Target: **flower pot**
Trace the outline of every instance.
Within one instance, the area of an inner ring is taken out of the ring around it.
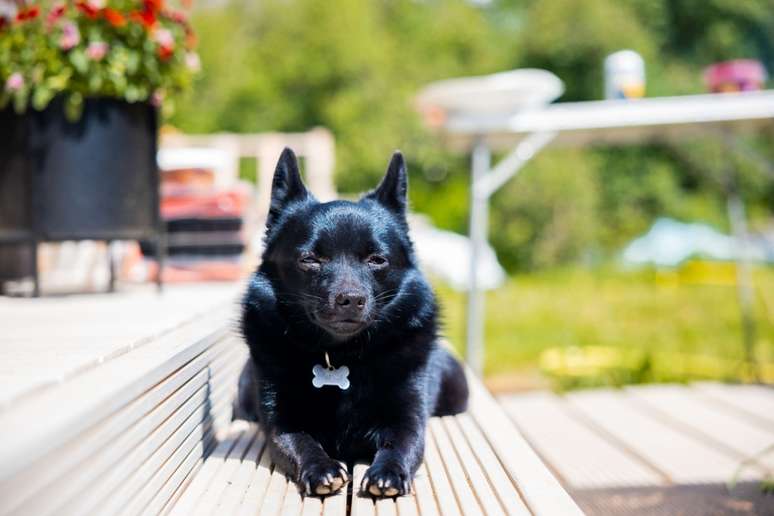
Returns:
[[[158,226],[158,171],[156,163],[157,126],[155,108],[145,103],[132,104],[112,99],[87,99],[82,116],[76,123],[65,118],[61,100],[56,100],[41,112],[31,111],[22,116],[4,111],[0,120],[0,133],[11,133],[0,135],[0,180],[3,210],[0,214],[0,229],[31,230],[42,240],[140,238],[155,232]]]
[[[156,160],[157,138],[157,111],[148,103],[130,103],[108,98],[86,99],[81,119],[73,123],[65,118],[62,99],[55,99],[42,111],[32,111],[19,115],[8,109],[0,111],[0,243],[75,240],[87,239],[104,240],[156,238],[159,228],[159,176]]]

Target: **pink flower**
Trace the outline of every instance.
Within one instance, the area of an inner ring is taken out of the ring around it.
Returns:
[[[161,90],[155,90],[152,94],[150,98],[150,102],[153,106],[158,108],[162,105],[164,97],[164,92]]]
[[[162,47],[171,49],[174,48],[174,37],[172,33],[167,29],[159,29],[155,31],[154,38],[157,44]]]
[[[20,90],[24,86],[25,82],[23,77],[20,72],[16,72],[12,74],[7,80],[5,85],[7,90],[13,92]]]
[[[104,42],[91,42],[88,46],[86,52],[87,56],[91,59],[95,61],[99,61],[103,59],[107,53],[108,49],[108,44]]]
[[[105,8],[106,4],[106,0],[87,0],[85,3],[90,7],[93,9],[98,10]]]
[[[201,69],[201,62],[199,57],[196,52],[187,52],[185,56],[185,62],[188,69],[194,72],[199,72]]]
[[[66,22],[62,28],[62,35],[59,42],[60,46],[63,50],[69,50],[79,44],[81,37],[77,25],[72,22]]]

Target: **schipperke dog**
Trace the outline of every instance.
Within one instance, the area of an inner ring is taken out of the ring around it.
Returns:
[[[359,489],[376,497],[406,495],[423,456],[427,417],[457,414],[467,409],[468,388],[461,365],[437,342],[437,307],[433,292],[417,267],[406,220],[407,176],[403,155],[396,151],[379,186],[356,202],[340,201],[320,203],[304,187],[294,153],[286,148],[280,157],[273,180],[262,263],[251,278],[243,301],[242,330],[252,355],[241,375],[235,417],[261,422],[273,461],[308,495],[324,495],[337,492],[348,482],[347,470],[338,462],[372,461]]]

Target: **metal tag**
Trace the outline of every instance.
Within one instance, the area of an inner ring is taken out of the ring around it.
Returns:
[[[315,365],[312,370],[313,374],[312,385],[317,388],[321,388],[327,385],[336,386],[343,390],[347,390],[350,385],[350,381],[348,380],[349,370],[347,366],[343,366],[336,368],[330,367],[330,368],[320,365]]]

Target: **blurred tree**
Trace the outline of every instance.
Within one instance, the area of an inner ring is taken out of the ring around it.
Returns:
[[[370,189],[383,171],[391,151],[399,147],[407,154],[412,180],[410,194],[415,210],[429,214],[439,226],[463,232],[467,229],[468,162],[465,156],[451,155],[422,127],[411,101],[418,88],[431,80],[531,66],[552,70],[567,86],[562,101],[600,99],[603,91],[602,61],[608,53],[627,47],[639,51],[647,62],[647,95],[672,95],[704,92],[701,71],[712,62],[733,58],[757,58],[774,70],[774,19],[771,0],[495,0],[482,6],[462,0],[233,0],[220,7],[200,7],[193,21],[201,36],[200,50],[204,71],[187,103],[180,107],[172,122],[188,132],[230,131],[304,130],[316,125],[328,126],[337,138],[337,184],[344,194]],[[548,150],[494,198],[492,213],[492,241],[510,270],[551,265],[588,255],[605,256],[644,230],[661,214],[725,226],[723,177],[730,162],[737,168],[752,218],[764,222],[774,211],[774,183],[770,169],[774,155],[769,134],[743,139],[743,145],[764,155],[764,163],[715,139],[664,146],[644,142],[641,146],[565,151]]]
[[[412,97],[420,85],[430,80],[462,74],[491,72],[502,67],[499,43],[489,38],[488,25],[481,11],[461,0],[416,2],[408,0],[364,2],[360,0],[268,0],[257,3],[236,0],[223,9],[201,10],[193,21],[202,36],[202,60],[205,73],[190,104],[182,109],[173,121],[185,130],[199,131],[230,130],[234,131],[303,130],[316,125],[328,126],[337,136],[338,187],[346,192],[371,187],[383,171],[391,152],[398,147],[415,152],[427,139],[412,108]],[[439,152],[424,152],[427,158],[437,157]]]
[[[591,154],[576,150],[563,150],[540,154],[523,170],[517,180],[510,182],[493,197],[491,224],[490,238],[503,264],[511,270],[550,266],[584,257],[584,252],[596,247],[599,229],[599,221],[596,216],[598,197],[595,157]]]

